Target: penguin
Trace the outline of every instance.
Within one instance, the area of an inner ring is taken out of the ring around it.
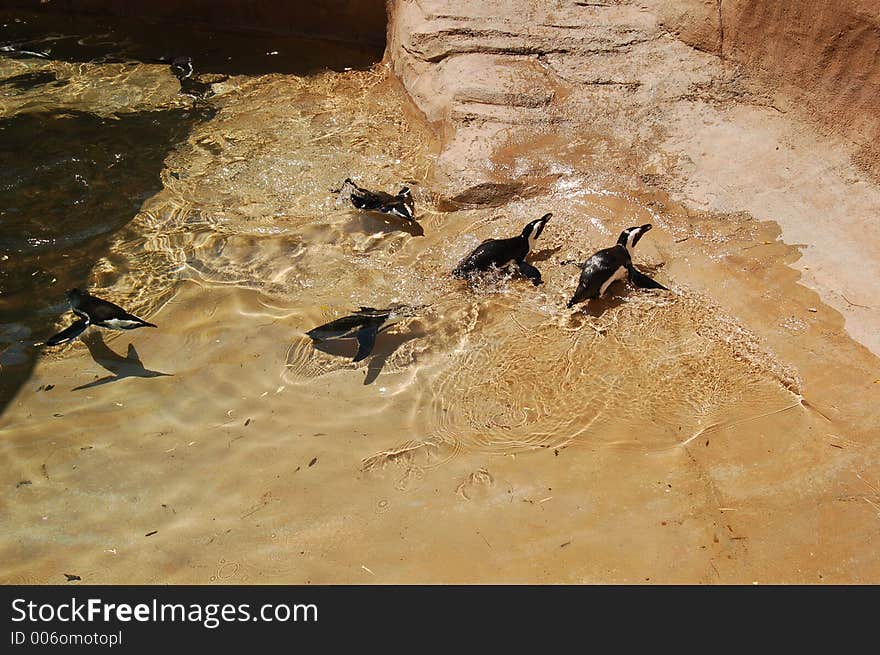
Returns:
[[[652,228],[651,224],[629,227],[621,233],[615,246],[598,251],[584,262],[577,289],[567,305],[568,308],[585,300],[604,296],[611,284],[617,280],[629,279],[636,287],[668,290],[667,288],[636,269],[632,263],[632,251],[642,236]]]
[[[4,53],[13,58],[34,58],[49,59],[50,57],[49,53],[41,51],[20,48],[11,44],[5,44],[0,47],[0,53]]]
[[[395,195],[380,191],[370,191],[357,186],[350,178],[346,178],[339,192],[348,193],[350,200],[355,208],[367,211],[376,211],[386,214],[391,214],[411,222],[415,222],[414,211],[414,203],[411,191],[406,185]]]
[[[50,346],[62,344],[73,340],[83,333],[90,324],[114,330],[127,330],[145,327],[158,327],[153,324],[145,321],[127,312],[117,305],[89,294],[77,288],[73,288],[66,292],[66,297],[72,310],[80,318],[62,331],[46,340],[43,344]]]
[[[191,57],[187,56],[179,56],[173,58],[170,65],[171,71],[178,79],[182,83],[184,80],[192,77],[194,71]]]
[[[453,276],[457,278],[470,278],[478,272],[486,271],[491,267],[501,268],[515,263],[522,274],[533,282],[535,286],[542,284],[541,274],[539,270],[525,261],[543,230],[548,220],[552,217],[552,213],[548,213],[541,217],[527,224],[522,231],[521,235],[505,239],[489,239],[483,242],[460,262],[453,271]]]
[[[386,309],[377,309],[369,307],[361,307],[351,314],[312,329],[305,333],[315,342],[355,338],[358,343],[358,350],[352,362],[361,361],[370,355],[374,347],[378,333],[390,328],[393,324],[402,319],[413,315],[419,308],[412,307],[401,304],[395,304]]]
[[[177,78],[180,84],[180,89],[179,94],[188,96],[196,100],[203,100],[212,97],[215,93],[212,87],[212,83],[224,81],[229,77],[224,75],[219,79],[209,82],[199,80],[197,75],[194,74],[194,70],[192,57],[188,56],[177,56],[171,59],[170,67],[171,71]],[[167,59],[160,60],[167,62]]]

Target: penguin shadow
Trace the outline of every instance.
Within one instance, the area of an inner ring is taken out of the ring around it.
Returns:
[[[127,353],[124,357],[111,350],[105,343],[100,333],[93,332],[81,339],[87,346],[94,361],[113,374],[86,384],[75,387],[73,391],[86,389],[132,377],[149,378],[167,376],[171,376],[171,374],[146,369],[141,361],[134,344],[129,343]]]
[[[623,290],[628,286],[625,282],[617,281],[611,285],[605,297],[590,299],[571,308],[572,316],[576,316],[580,314],[595,318],[599,318],[607,311],[615,308],[625,303]]]
[[[549,259],[559,251],[563,246],[557,246],[555,247],[537,250],[530,254],[527,260],[533,263],[543,262]]]
[[[428,335],[421,327],[414,327],[400,332],[388,332],[380,331],[377,337],[375,345],[370,355],[363,384],[368,385],[373,383],[380,374],[391,355],[407,342]],[[315,349],[330,355],[351,359],[355,357],[358,347],[357,341],[353,339],[335,339],[312,343]]]
[[[58,80],[57,73],[50,71],[37,71],[17,75],[0,80],[0,85],[12,89],[22,91],[29,91],[39,86],[50,85],[53,87],[60,87],[68,84],[68,80]]]
[[[404,232],[414,237],[424,236],[424,229],[419,223],[379,212],[361,211],[357,212],[350,212],[354,215],[348,229],[349,231],[367,234],[388,234],[396,232]]]

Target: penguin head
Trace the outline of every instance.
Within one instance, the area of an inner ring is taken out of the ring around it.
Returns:
[[[353,181],[349,178],[346,178],[343,183],[341,187],[337,190],[333,191],[343,196],[348,196],[357,192],[357,187]]]
[[[76,306],[88,295],[81,290],[77,288],[72,288],[65,292],[65,297],[72,306]]]
[[[641,238],[646,232],[652,229],[652,224],[643,224],[645,225],[629,227],[621,233],[617,242],[620,245],[624,246],[630,253]]]
[[[175,76],[180,80],[186,79],[192,76],[193,72],[192,58],[188,56],[178,56],[173,59],[170,67]]]
[[[552,213],[548,213],[543,216],[529,223],[525,226],[522,232],[522,236],[528,240],[529,246],[530,249],[534,247],[534,243],[538,239],[544,228],[548,220],[552,217]]]

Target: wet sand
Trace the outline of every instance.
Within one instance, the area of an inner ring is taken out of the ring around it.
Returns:
[[[779,240],[779,226],[742,215],[694,213],[653,189],[593,186],[576,153],[558,154],[560,175],[539,193],[496,207],[444,211],[429,182],[436,145],[385,67],[365,71],[232,78],[216,99],[217,115],[198,124],[164,162],[162,190],[149,198],[90,273],[90,288],[161,327],[121,334],[90,330],[82,341],[45,353],[0,420],[3,478],[0,576],[3,582],[59,583],[68,572],[88,583],[871,583],[880,579],[874,539],[880,529],[876,431],[880,393],[878,359],[845,333],[842,316],[799,282],[798,249]],[[622,228],[648,221],[655,227],[638,246],[636,264],[672,289],[644,293],[620,284],[611,298],[586,311],[564,309],[580,271],[563,263],[612,244]],[[539,289],[518,277],[494,276],[473,289],[448,275],[459,259],[486,237],[510,236],[546,211],[554,212],[533,259],[546,281]],[[303,332],[362,305],[383,306],[393,302],[427,306],[419,315],[380,337],[372,358],[352,364],[354,349],[322,352]],[[389,220],[355,213],[328,191],[349,175],[366,187],[394,190],[403,182],[413,186],[422,237]],[[500,181],[513,161],[541,155],[531,143],[514,142],[495,162]]]

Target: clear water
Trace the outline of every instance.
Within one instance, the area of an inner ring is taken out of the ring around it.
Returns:
[[[635,482],[615,498],[623,505],[649,507],[644,494],[678,461],[690,462],[682,445],[773,421],[796,431],[814,419],[799,404],[797,377],[762,350],[752,336],[696,292],[676,283],[677,269],[662,266],[677,235],[700,233],[723,245],[751,226],[707,224],[682,213],[658,213],[646,198],[593,187],[587,175],[568,168],[545,195],[513,200],[501,208],[446,209],[428,182],[436,145],[375,53],[343,46],[52,19],[6,16],[0,40],[49,51],[49,59],[0,57],[0,342],[3,478],[14,483],[4,502],[4,580],[45,582],[73,572],[88,582],[354,581],[384,567],[387,581],[461,580],[476,561],[460,543],[486,517],[451,504],[495,486],[497,507],[550,507],[551,492],[520,455],[546,453],[559,463],[561,451],[574,446],[605,454],[607,469],[587,472]],[[675,291],[645,295],[622,287],[614,297],[587,311],[565,311],[579,271],[563,264],[609,244],[623,227],[648,221],[657,227],[640,245],[639,262]],[[509,236],[549,210],[554,212],[533,259],[546,283],[538,289],[516,277],[495,275],[473,288],[449,276],[455,264],[484,238]],[[92,328],[74,344],[49,350],[34,345],[71,321],[62,292],[82,286],[159,325],[159,329],[116,334]],[[354,364],[354,342],[316,348],[304,332],[361,306],[384,307],[396,301],[425,308],[379,337],[372,357]],[[376,189],[414,188],[419,228],[353,210],[332,192],[347,177]],[[183,96],[163,56],[192,55],[198,72],[215,77],[214,96],[200,102]],[[491,525],[510,536],[493,543],[531,543],[521,535],[522,516],[499,513]],[[609,542],[642,533],[624,521],[606,526]],[[548,524],[529,518],[529,535],[555,535]],[[553,519],[563,522],[578,514],[576,498]],[[527,566],[509,579],[536,579]],[[528,553],[516,551],[509,562],[529,562]],[[442,557],[422,550],[432,542]],[[421,551],[422,565],[406,559]]]

